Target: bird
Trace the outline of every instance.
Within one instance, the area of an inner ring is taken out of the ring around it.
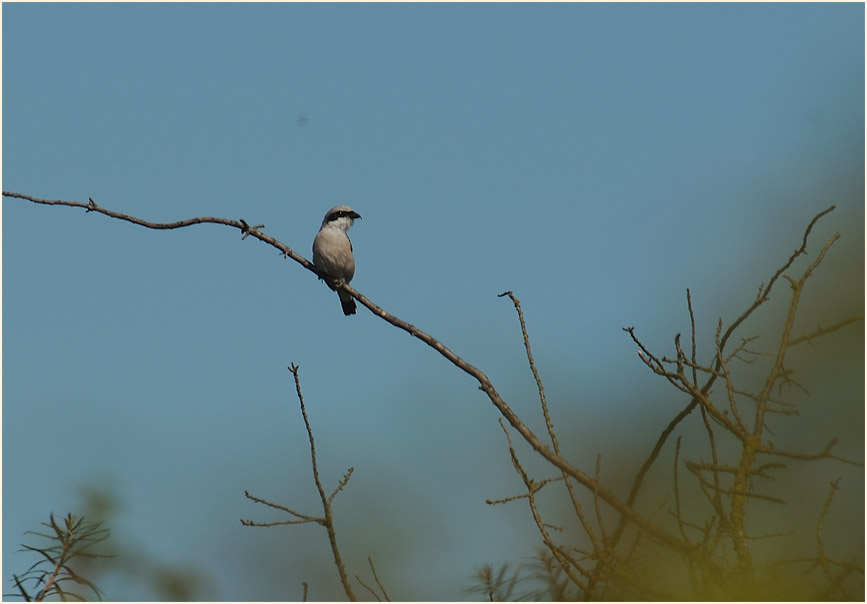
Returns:
[[[348,284],[354,276],[355,266],[352,244],[347,234],[355,219],[361,219],[360,215],[347,205],[338,205],[327,211],[313,243],[313,264],[326,276],[335,282],[342,282]],[[338,293],[344,315],[348,316],[356,313],[356,302],[347,292],[335,288],[333,283],[326,279],[327,286]]]

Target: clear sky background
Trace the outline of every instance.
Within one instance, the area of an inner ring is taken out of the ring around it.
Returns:
[[[716,320],[735,318],[800,241],[809,218],[833,203],[839,208],[817,226],[811,252],[838,230],[842,234],[804,303],[815,312],[803,330],[862,312],[864,285],[864,5],[859,4],[581,5],[4,4],[2,8],[2,188],[43,198],[87,201],[152,221],[170,221],[202,215],[246,219],[307,257],[325,210],[346,202],[363,216],[351,232],[358,267],[352,285],[389,311],[425,330],[487,373],[507,401],[536,429],[543,429],[513,307],[496,295],[510,289],[522,300],[538,366],[569,457],[588,470],[600,451],[609,466],[632,470],[685,400],[644,368],[622,327],[633,325],[649,347],[668,355],[674,333],[688,331],[685,288],[692,290],[703,358],[711,358]],[[282,519],[243,498],[245,490],[311,514],[318,513],[305,434],[287,364],[297,362],[327,489],[352,465],[356,472],[334,505],[348,570],[368,580],[366,556],[371,555],[393,599],[463,599],[475,567],[526,560],[540,540],[523,503],[491,507],[484,502],[519,492],[495,410],[473,381],[430,349],[366,311],[344,318],[336,294],[270,247],[213,224],[160,233],[83,211],[2,200],[3,264],[3,589],[34,560],[15,549],[51,513],[81,512],[89,490],[109,493],[116,502],[110,524],[118,543],[203,579],[196,597],[220,599],[298,599],[307,580],[311,599],[343,598],[321,526],[245,528],[238,519]],[[838,435],[842,454],[863,459],[863,325],[857,325],[813,349],[818,358],[849,349],[829,366],[805,360],[815,413],[799,442],[812,451]],[[863,534],[863,477],[824,465],[801,490],[814,519],[829,477],[843,474],[858,535]],[[102,581],[108,599],[158,597],[145,582],[119,576]],[[828,397],[821,378],[849,389]],[[863,543],[837,543],[863,557]]]

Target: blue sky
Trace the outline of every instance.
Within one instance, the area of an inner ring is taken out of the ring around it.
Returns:
[[[351,232],[358,264],[353,286],[392,313],[426,330],[486,373],[532,427],[541,427],[513,308],[496,294],[512,289],[522,302],[553,414],[571,428],[568,448],[583,465],[624,442],[645,450],[681,403],[641,365],[622,327],[632,324],[649,345],[666,352],[674,333],[688,329],[684,290],[690,286],[708,356],[718,316],[730,320],[751,302],[757,287],[798,244],[808,219],[834,202],[839,208],[816,228],[817,240],[842,232],[813,300],[823,322],[863,309],[864,207],[864,6],[857,4],[509,4],[3,4],[3,189],[45,198],[87,201],[156,222],[204,215],[247,219],[307,257],[325,209],[346,202],[363,216]],[[473,382],[428,348],[363,310],[344,318],[335,294],[271,248],[217,225],[158,233],[81,211],[3,199],[3,581],[31,562],[15,548],[48,514],[75,511],[82,485],[108,485],[121,504],[112,530],[164,562],[194,566],[213,582],[204,596],[220,599],[297,599],[306,580],[314,599],[341,598],[320,527],[243,528],[238,518],[275,519],[243,498],[244,490],[314,513],[316,502],[307,456],[307,443],[287,366],[297,362],[325,479],[333,486],[350,465],[356,472],[335,507],[350,571],[364,575],[368,554],[397,599],[458,599],[475,566],[528,557],[539,540],[523,507],[487,507],[484,502],[518,490],[495,411]],[[863,405],[856,403],[848,446],[863,457]],[[106,597],[154,597],[119,580]],[[863,373],[863,354],[851,370]]]

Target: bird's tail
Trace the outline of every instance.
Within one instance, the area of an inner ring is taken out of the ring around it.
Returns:
[[[344,314],[345,316],[356,314],[356,303],[354,299],[347,293],[342,291],[338,291],[338,293]]]

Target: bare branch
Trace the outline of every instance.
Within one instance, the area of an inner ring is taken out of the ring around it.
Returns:
[[[385,321],[421,340],[479,383],[479,387],[504,417],[530,445],[535,450],[553,465],[596,493],[604,501],[656,539],[679,551],[689,551],[691,547],[667,531],[658,527],[636,512],[609,490],[595,483],[593,479],[543,443],[529,427],[525,425],[497,391],[486,374],[460,357],[435,338],[411,324],[390,314],[348,285],[341,282],[333,285],[344,291]],[[84,204],[77,202],[43,200],[17,193],[3,192],[4,196],[18,198],[45,205],[59,205],[82,208],[153,229],[171,229],[203,223],[214,223],[234,227],[276,248],[315,274],[322,276],[313,264],[277,240],[242,222],[219,218],[204,217],[169,223],[153,223],[101,208],[94,203]]]
[[[523,313],[518,299],[510,290],[499,295],[499,297],[508,296],[512,301],[518,315],[527,358],[538,389],[540,401],[547,429],[556,455],[561,456],[558,440],[549,413],[543,385],[535,364],[531,351],[530,342]],[[592,543],[594,551],[601,548],[591,524],[586,519],[568,474],[561,470],[563,479],[574,510],[582,526]]]
[[[356,574],[355,577],[360,584],[375,597],[377,601],[381,602],[382,600],[378,594],[361,579],[359,575]]]
[[[833,459],[851,465],[863,467],[864,461],[853,460],[838,456],[832,453],[833,447],[837,444],[838,440],[834,437],[825,447],[820,453],[799,453],[775,448],[772,444],[764,445],[757,447],[756,452],[762,454],[774,455],[791,459],[806,461],[810,461],[822,459]]]
[[[685,531],[685,524],[682,516],[681,507],[681,502],[678,479],[678,466],[679,462],[682,437],[678,437],[675,446],[675,453],[673,465],[673,483],[675,502],[675,515],[680,532],[685,541],[690,541]]]
[[[576,586],[584,593],[589,595],[587,584],[575,574],[575,570],[581,571],[580,564],[569,554],[565,550],[554,543],[547,530],[547,526],[543,521],[536,505],[535,494],[538,490],[534,482],[527,474],[521,465],[511,440],[508,430],[501,419],[500,424],[506,437],[513,466],[522,479],[527,489],[527,498],[533,518],[546,546],[555,558],[563,571]]]
[[[794,262],[798,257],[806,253],[807,242],[813,228],[819,219],[836,209],[836,205],[833,205],[818,214],[812,219],[804,233],[801,247],[793,252],[788,261],[779,268],[772,277],[766,286],[760,286],[757,296],[753,304],[736,319],[730,325],[721,339],[721,348],[724,349],[729,338],[736,329],[761,305],[769,299],[769,295],[774,285],[779,278]]]
[[[309,440],[311,452],[311,457],[314,479],[322,503],[324,514],[324,520],[323,524],[326,528],[334,559],[343,586],[348,598],[352,601],[356,601],[356,597],[352,591],[340,553],[337,542],[333,519],[331,502],[334,496],[347,482],[352,472],[351,468],[344,477],[337,489],[331,497],[327,498],[319,477],[315,447],[314,438],[307,414],[300,385],[300,381],[298,373],[300,367],[293,363],[289,367],[294,379],[296,391]]]
[[[687,298],[687,304],[690,320],[691,346],[691,359],[693,370],[693,374],[692,376],[694,384],[698,382],[696,369],[695,368],[697,363],[696,346],[696,334],[695,319],[692,305],[690,288],[686,288]]]
[[[252,501],[286,512],[300,519],[296,521],[285,521],[274,523],[263,524],[241,519],[242,524],[249,526],[268,526],[278,524],[297,524],[313,522],[321,524],[324,522],[324,518],[318,518],[309,516],[293,510],[285,506],[271,502],[253,495],[245,490],[245,496]]]
[[[518,315],[527,358],[536,384],[547,429],[552,441],[555,452],[559,455],[559,446],[549,413],[543,385],[535,364],[531,351],[530,342],[522,310],[518,298],[510,291],[502,293],[497,297],[508,296],[512,301]]]
[[[748,431],[747,427],[740,415],[738,409],[734,396],[734,388],[732,378],[727,366],[727,362],[723,358],[723,354],[719,337],[722,325],[722,321],[720,319],[716,335],[716,349],[719,369],[721,369],[724,376],[727,396],[732,414],[742,434],[746,434]]]
[[[639,357],[653,372],[666,378],[669,383],[692,396],[690,403],[668,426],[636,476],[630,496],[625,503],[631,507],[647,472],[675,427],[699,404],[711,444],[712,464],[686,464],[699,480],[699,485],[720,518],[717,541],[724,530],[732,537],[743,584],[750,585],[752,578],[752,560],[744,527],[744,501],[751,497],[782,503],[778,498],[752,492],[748,480],[754,476],[770,477],[766,471],[783,464],[754,465],[756,455],[761,453],[776,454],[777,450],[763,444],[765,432],[771,433],[765,422],[766,413],[796,414],[796,410],[771,396],[772,386],[790,384],[800,387],[784,364],[786,350],[792,345],[832,331],[856,320],[852,319],[794,340],[790,338],[795,315],[804,283],[823,260],[830,246],[840,237],[835,233],[797,281],[785,274],[799,256],[806,254],[807,241],[817,221],[832,210],[833,206],[814,217],[805,230],[801,245],[759,290],[753,303],[724,330],[722,319],[718,324],[715,338],[716,354],[711,367],[703,367],[697,361],[695,350],[695,321],[689,289],[687,299],[692,334],[692,349],[689,359],[681,348],[679,333],[675,338],[676,357],[672,359],[655,355],[638,339],[631,327],[625,328],[639,348]],[[736,329],[757,309],[768,300],[772,290],[781,277],[790,283],[794,292],[777,352],[770,372],[760,394],[754,395],[736,390],[728,363],[734,358],[751,364],[761,353],[751,351],[748,346],[756,338],[746,338],[731,352],[726,352],[726,345]],[[708,418],[712,419],[741,441],[742,451],[740,463],[736,466],[723,466],[718,459],[715,440]],[[721,412],[708,397],[711,388],[719,377],[724,379],[729,410]],[[747,427],[735,396],[740,394],[756,402],[754,426]],[[734,475],[734,483],[729,489],[720,485],[720,472]],[[731,513],[725,513],[722,506],[722,494],[731,498]],[[827,448],[820,456],[787,455],[794,458],[834,457]],[[623,521],[612,539],[616,544],[622,533]],[[698,372],[708,375],[701,387],[697,382]],[[712,472],[713,482],[708,481],[702,472]],[[692,380],[684,374],[687,367],[691,368]]]
[[[302,514],[282,505],[273,503],[254,496],[245,490],[245,496],[254,501],[285,512],[295,516],[299,520],[288,520],[265,523],[241,520],[242,524],[246,526],[267,527],[281,525],[301,524],[315,522],[326,528],[335,563],[346,595],[352,602],[357,600],[352,590],[340,553],[334,528],[334,520],[332,512],[332,502],[337,493],[341,491],[348,481],[354,469],[350,468],[340,481],[338,486],[330,496],[326,496],[319,475],[314,436],[309,421],[300,385],[299,367],[293,363],[288,368],[293,375],[297,397],[299,402],[310,446],[312,470],[315,484],[319,494],[323,509],[324,517],[313,517]],[[305,582],[305,600],[307,587]]]
[[[391,601],[383,585],[378,577],[372,558],[369,555],[368,558],[369,564],[374,578],[377,585],[381,591],[386,602],[387,601]]]
[[[335,496],[343,489],[348,482],[351,476],[354,471],[354,467],[350,467],[344,475],[340,481],[338,485],[332,493],[328,498],[328,503],[330,505]]]
[[[796,338],[789,339],[788,346],[792,347],[803,342],[812,340],[840,329],[852,323],[860,321],[864,321],[864,316],[860,315],[846,319],[827,328],[817,327],[816,331],[804,335]]]
[[[216,217],[198,217],[166,223],[152,222],[118,212],[106,209],[96,204],[91,197],[88,204],[74,201],[40,199],[32,196],[11,192],[3,191],[2,196],[21,199],[42,205],[82,208],[87,212],[95,212],[153,230],[172,230],[200,224],[214,224],[227,226],[239,229],[242,234],[242,240],[251,236],[279,250],[283,256],[292,259],[321,278],[327,278],[312,263],[278,240],[259,231],[266,225],[250,226],[244,219],[234,220]]]

